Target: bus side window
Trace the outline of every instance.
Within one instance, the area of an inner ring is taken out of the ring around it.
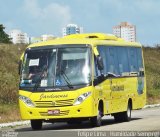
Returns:
[[[129,53],[128,51],[129,55],[129,60],[130,68],[130,72],[138,72],[138,65],[137,61],[136,48],[132,47],[128,48],[129,49]]]
[[[102,72],[100,71],[103,71],[98,69],[97,61],[97,57],[95,55],[94,57],[94,83],[93,81],[94,86],[95,86],[102,82],[103,80],[104,82],[104,76]]]
[[[111,77],[115,77],[119,76],[118,62],[117,51],[116,53],[117,49],[116,48],[118,47],[108,46],[102,46],[104,45],[100,46],[102,45],[98,46],[98,50],[100,55],[103,59],[104,68],[103,72],[104,76]]]
[[[94,76],[95,80],[99,75],[100,77],[100,72],[99,71],[96,63],[97,61],[96,60],[96,56],[94,56]]]
[[[117,52],[118,60],[118,64],[120,75],[121,76],[123,76],[127,74],[128,72],[129,74],[129,62],[128,58],[127,49],[126,47],[117,47]]]
[[[106,54],[106,46],[98,46],[98,49],[99,53],[103,60],[104,70],[103,68],[102,72],[105,76],[107,74],[107,70],[106,57],[107,59]]]
[[[144,76],[144,71],[142,57],[142,49],[140,48],[138,48],[136,49],[137,53],[137,58],[138,66],[139,76]]]
[[[137,58],[138,62],[138,68],[143,68],[142,57],[142,52],[141,48],[137,48],[137,56],[138,60]]]
[[[117,49],[116,48],[118,47],[110,47],[112,46],[106,48],[108,49],[107,53],[107,61],[108,65],[107,63],[108,71],[107,73],[111,74],[109,73],[111,73],[116,76],[119,76],[118,61],[117,53]]]

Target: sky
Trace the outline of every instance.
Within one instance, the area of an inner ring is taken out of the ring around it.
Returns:
[[[152,46],[156,44],[160,44],[160,0],[0,0],[0,24],[3,24],[6,28],[7,32],[13,29],[19,29],[28,34],[28,36],[40,36],[44,34],[52,34],[56,36],[62,36],[62,28],[69,24],[76,24],[84,29],[84,33],[96,32],[109,33],[113,33],[112,30],[113,26],[119,25],[121,21],[122,22],[126,21],[136,26],[137,32],[137,41],[143,44]]]

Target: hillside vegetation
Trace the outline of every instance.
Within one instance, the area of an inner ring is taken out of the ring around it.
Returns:
[[[18,65],[19,59],[22,53],[25,49],[27,45],[22,45],[4,44],[0,44],[0,123],[3,122],[11,121],[20,120],[19,111],[18,106],[17,108],[18,94],[18,86],[19,80],[18,69]],[[160,103],[160,48],[153,48],[145,47],[147,48],[143,48],[146,69],[147,87],[147,104],[149,104]]]
[[[156,103],[160,103],[160,47],[153,48],[147,47],[145,48],[143,48],[144,56],[145,66],[146,70],[147,86],[147,103],[150,104]]]
[[[20,56],[24,50],[26,46],[25,45],[21,45],[5,44],[0,44],[0,103],[6,103],[8,104],[17,102],[18,82],[19,80],[18,71],[18,64]]]

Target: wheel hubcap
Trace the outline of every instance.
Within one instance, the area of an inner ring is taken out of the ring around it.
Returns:
[[[128,117],[130,118],[131,116],[131,112],[130,107],[128,107],[127,112]]]
[[[99,109],[97,119],[99,125],[101,125],[101,111]]]

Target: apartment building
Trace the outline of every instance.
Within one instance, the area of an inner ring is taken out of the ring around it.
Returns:
[[[131,42],[135,42],[136,40],[136,26],[131,24],[127,22],[121,22],[120,25],[114,26],[113,29],[113,34],[117,36],[118,37],[125,39],[127,41]]]

